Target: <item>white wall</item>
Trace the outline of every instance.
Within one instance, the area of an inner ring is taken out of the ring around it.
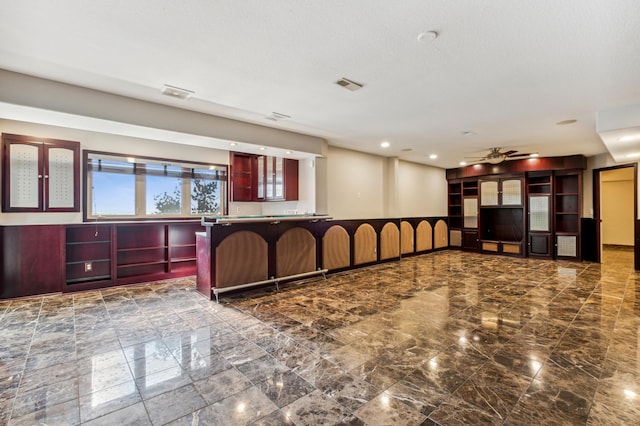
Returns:
[[[605,181],[601,182],[601,236],[602,244],[609,244],[634,246],[634,220],[633,191],[634,187],[632,179],[622,181]]]

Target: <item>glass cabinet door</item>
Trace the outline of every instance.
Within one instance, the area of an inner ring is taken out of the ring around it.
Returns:
[[[265,156],[258,156],[257,161],[257,195],[256,195],[258,199],[265,199]]]
[[[10,185],[9,188],[9,199],[8,208],[14,209],[41,210],[43,173],[40,166],[41,145],[28,143],[12,143],[9,145],[8,162],[8,169],[4,174],[9,176]]]
[[[480,184],[480,202],[481,206],[498,206],[498,181],[481,181]]]
[[[74,150],[62,147],[45,147],[46,151],[46,167],[44,176],[45,184],[48,190],[47,194],[48,198],[47,209],[74,209]]]
[[[550,222],[549,217],[550,203],[550,199],[548,195],[529,195],[529,231],[550,231]]]
[[[463,213],[464,215],[463,220],[463,224],[464,228],[478,228],[478,201],[475,197],[473,198],[465,198],[463,205]]]
[[[270,199],[274,198],[275,189],[274,186],[274,164],[273,157],[267,155],[266,160],[266,173],[265,192],[266,190],[265,198]]]
[[[276,199],[280,199],[284,198],[284,173],[283,158],[279,157],[275,157],[275,167],[274,178],[275,192],[274,196]]]
[[[522,179],[510,179],[502,181],[502,205],[522,205]]]

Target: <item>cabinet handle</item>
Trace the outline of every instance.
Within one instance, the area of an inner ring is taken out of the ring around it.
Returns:
[[[40,180],[43,176],[42,175],[38,175],[38,177]]]
[[[48,175],[44,175],[44,178],[47,179],[50,177]]]

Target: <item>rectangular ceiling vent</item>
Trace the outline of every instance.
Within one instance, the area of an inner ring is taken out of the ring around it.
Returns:
[[[351,91],[355,91],[361,89],[364,85],[351,80],[344,78],[342,78],[335,82],[336,84],[345,88]]]
[[[266,119],[274,121],[278,121],[291,118],[290,116],[276,112],[272,112],[271,114],[265,117]]]
[[[164,95],[184,100],[188,99],[195,93],[192,91],[165,84],[160,92]]]

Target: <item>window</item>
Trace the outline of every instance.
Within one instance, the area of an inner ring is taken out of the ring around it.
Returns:
[[[188,217],[221,214],[226,214],[227,165],[221,165],[137,157],[133,158],[116,154],[85,151],[85,171],[86,204],[85,209],[87,219],[110,218],[147,218]]]

